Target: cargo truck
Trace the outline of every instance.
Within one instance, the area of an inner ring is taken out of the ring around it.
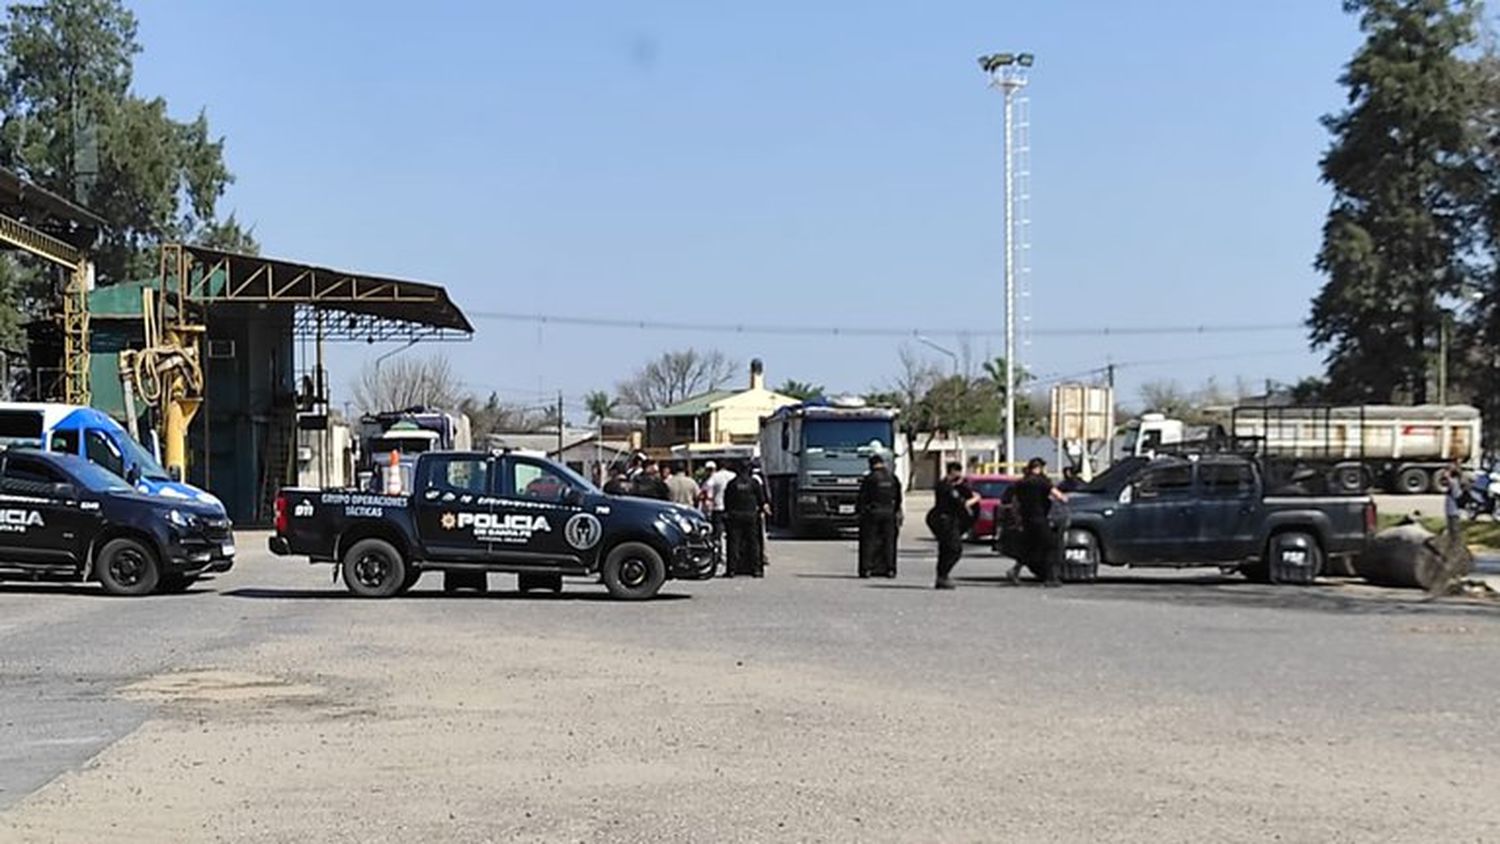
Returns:
[[[829,402],[807,402],[786,406],[761,420],[760,447],[763,470],[769,485],[773,508],[772,524],[798,535],[832,532],[857,525],[858,488],[872,455],[884,455],[899,480],[907,478],[903,438],[899,435],[896,409],[868,407],[860,399],[840,399]]]
[[[1179,444],[1218,438],[1249,445],[1260,455],[1298,466],[1304,475],[1311,474],[1328,493],[1355,494],[1372,490],[1414,495],[1446,488],[1445,467],[1456,460],[1467,472],[1480,468],[1482,419],[1479,410],[1467,405],[1363,406],[1240,407],[1210,415],[1210,425],[1190,426],[1161,414],[1147,413],[1127,427],[1124,453],[1130,457],[1172,452]]]

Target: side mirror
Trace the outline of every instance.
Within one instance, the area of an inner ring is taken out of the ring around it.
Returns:
[[[67,482],[59,482],[51,484],[51,490],[53,497],[63,500],[76,500],[79,496],[78,488],[74,484]]]
[[[584,499],[584,495],[579,489],[568,487],[563,490],[561,498],[563,503],[570,506],[578,506],[582,504]]]
[[[1118,498],[1118,502],[1123,505],[1128,505],[1135,499],[1135,484],[1127,484],[1122,490]]]
[[[142,473],[138,464],[132,464],[127,470],[125,476],[126,482],[132,486],[136,486],[140,481]]]

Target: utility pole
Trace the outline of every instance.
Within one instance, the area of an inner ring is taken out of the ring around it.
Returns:
[[[1115,462],[1115,434],[1117,421],[1115,417],[1115,366],[1112,362],[1106,366],[1106,377],[1109,390],[1108,422],[1107,429],[1109,466]]]
[[[1027,85],[1027,72],[1035,61],[1032,53],[998,53],[979,57],[979,65],[991,78],[991,86],[1000,90],[1004,98],[1004,182],[1005,228],[1004,286],[1005,304],[1005,425],[1006,471],[1013,471],[1016,464],[1015,441],[1015,368],[1016,292],[1015,277],[1016,237],[1014,143],[1014,105],[1017,94]]]
[[[1438,367],[1438,402],[1440,406],[1446,407],[1447,403],[1449,327],[1448,317],[1445,313],[1440,323],[1440,345]]]
[[[559,462],[563,462],[564,438],[564,429],[563,416],[564,412],[563,393],[559,391],[557,397],[556,413],[557,431],[557,458]]]

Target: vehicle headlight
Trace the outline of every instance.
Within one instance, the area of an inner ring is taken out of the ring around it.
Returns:
[[[166,515],[167,520],[174,526],[181,528],[190,528],[196,524],[196,518],[190,514],[185,514],[178,510],[174,509],[169,511]]]
[[[672,513],[672,520],[676,527],[685,534],[692,535],[695,531],[695,527],[693,521],[680,513]]]

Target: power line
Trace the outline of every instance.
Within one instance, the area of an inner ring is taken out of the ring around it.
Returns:
[[[790,336],[874,337],[915,338],[922,334],[964,337],[1000,337],[1004,332],[995,329],[937,328],[911,328],[864,326],[818,326],[760,323],[683,322],[679,321],[486,311],[467,311],[468,316],[477,319],[547,325],[661,331],[683,331]],[[1261,333],[1305,330],[1305,325],[1294,323],[1071,327],[1031,330],[1032,335],[1061,337],[1230,334],[1235,333]]]

